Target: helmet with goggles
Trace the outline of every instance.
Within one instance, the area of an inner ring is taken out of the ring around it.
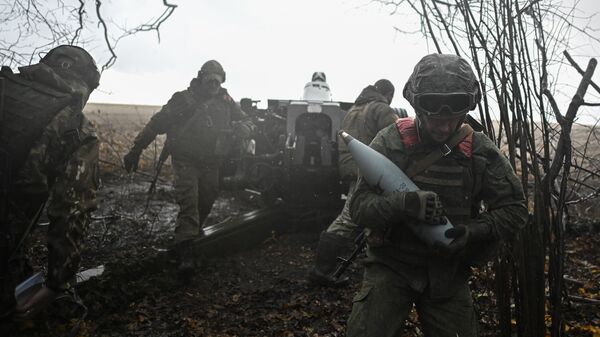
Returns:
[[[49,51],[40,61],[53,69],[57,74],[66,79],[74,79],[82,81],[92,90],[99,86],[100,74],[93,58],[87,51],[80,47],[72,45],[61,45]]]
[[[203,64],[198,74],[198,78],[205,78],[209,80],[216,80],[220,82],[220,83],[224,83],[226,79],[226,74],[222,66],[218,61],[214,60],[209,60]]]
[[[415,67],[403,90],[403,96],[408,100],[415,110],[417,116],[422,115],[435,118],[464,116],[469,111],[475,109],[481,98],[481,93],[478,81],[469,63],[464,59],[456,55],[446,54],[431,54],[422,58]]]

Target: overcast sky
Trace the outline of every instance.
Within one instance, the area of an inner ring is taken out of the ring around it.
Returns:
[[[370,4],[368,0],[312,0],[294,1],[274,0],[174,1],[179,6],[161,29],[161,43],[157,42],[156,34],[144,33],[121,41],[117,49],[118,59],[115,65],[103,73],[100,87],[93,93],[90,102],[98,102],[163,105],[174,92],[185,89],[205,61],[215,59],[221,62],[227,73],[227,80],[224,86],[237,101],[244,96],[265,101],[270,98],[296,99],[301,97],[304,85],[314,71],[325,71],[335,101],[353,101],[363,87],[381,78],[388,78],[401,90],[415,63],[424,55],[435,51],[434,46],[428,44],[421,34],[402,34],[395,31],[393,26],[417,27],[416,17],[407,15],[390,15],[391,8]],[[128,22],[131,26],[137,18],[156,16],[162,12],[161,1],[155,0],[133,1],[114,1],[110,3],[110,13],[116,22]],[[600,0],[585,0],[581,3],[586,12],[600,12]],[[408,107],[407,102],[398,94],[392,105],[399,107]],[[585,59],[577,59],[585,68]]]
[[[90,101],[107,102],[153,104],[164,104],[175,91],[185,89],[205,61],[215,59],[222,63],[227,73],[227,80],[224,85],[235,99],[246,97],[263,100],[270,98],[300,98],[304,85],[315,71],[325,71],[335,100],[352,101],[362,88],[380,78],[389,78],[397,86],[401,86],[420,57],[429,52],[428,47],[419,34],[408,36],[396,33],[393,27],[402,18],[388,15],[388,11],[378,6],[356,7],[367,2],[347,1],[253,1],[235,0],[231,1],[178,1],[179,6],[161,30],[161,44],[153,33],[124,40],[119,46],[117,63],[103,74],[100,88],[93,95]]]

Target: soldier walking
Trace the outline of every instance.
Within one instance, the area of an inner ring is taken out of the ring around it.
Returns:
[[[137,169],[141,153],[155,138],[158,134],[167,134],[166,146],[171,155],[175,176],[175,186],[176,198],[179,208],[175,231],[174,243],[179,243],[203,234],[201,227],[210,212],[219,192],[219,168],[232,147],[235,139],[241,140],[249,137],[255,126],[221,85],[226,79],[225,71],[219,62],[211,60],[203,64],[197,77],[193,79],[187,89],[174,94],[168,102],[151,119],[141,132],[137,135],[132,148],[124,158],[125,168],[129,173]]]
[[[404,88],[403,95],[415,109],[416,119],[404,118],[382,130],[373,140],[370,147],[383,154],[409,175],[422,190],[414,192],[400,192],[384,195],[370,186],[360,177],[350,203],[350,214],[357,224],[370,230],[362,287],[355,297],[347,329],[347,336],[399,336],[411,309],[415,305],[424,335],[434,337],[477,336],[477,321],[467,281],[471,267],[485,262],[492,257],[499,242],[510,240],[526,223],[527,213],[523,189],[509,162],[489,138],[482,133],[470,131],[463,123],[468,112],[476,107],[481,98],[479,84],[468,62],[456,55],[430,54],[419,61]],[[446,230],[445,236],[454,240],[447,246],[438,242],[429,247],[411,230],[420,226],[434,226],[433,219],[439,219],[440,214],[445,214],[456,227]]]

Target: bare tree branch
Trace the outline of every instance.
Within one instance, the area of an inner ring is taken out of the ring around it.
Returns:
[[[58,0],[54,2],[47,2],[39,0],[0,0],[0,24],[0,61],[5,65],[18,65],[29,64],[35,61],[38,51],[45,50],[61,44],[78,44],[83,46],[93,41],[103,42],[105,50],[109,53],[108,60],[103,62],[102,70],[107,69],[115,63],[118,55],[116,49],[118,42],[124,38],[143,32],[156,32],[160,44],[160,30],[163,25],[171,16],[177,6],[166,0],[161,1],[163,8],[159,15],[133,27],[120,27],[104,14],[107,4],[102,0]],[[87,25],[92,22],[96,25]],[[94,10],[90,9],[93,4]]]
[[[584,71],[583,70],[574,60],[568,52],[566,49],[563,53],[566,58],[569,62],[582,76],[584,75]],[[599,94],[600,92],[600,87],[596,84],[590,79],[590,84]]]

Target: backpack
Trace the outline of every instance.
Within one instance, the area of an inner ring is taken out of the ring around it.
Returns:
[[[45,85],[28,80],[23,77],[13,73],[11,69],[3,66],[0,72],[0,154],[2,162],[0,169],[0,181],[5,182],[7,177],[13,177],[24,165],[30,151],[43,132],[45,128],[56,115],[65,107],[74,102],[71,94],[59,91]]]

